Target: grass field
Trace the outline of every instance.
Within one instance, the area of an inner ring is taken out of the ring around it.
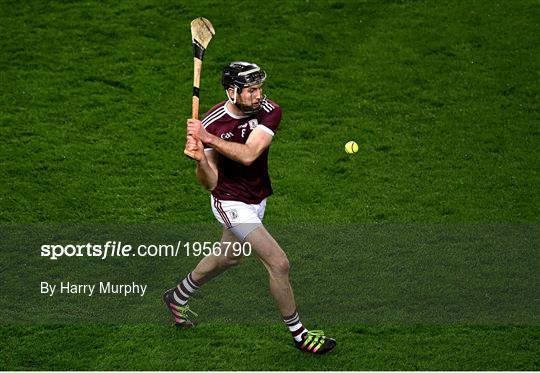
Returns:
[[[215,1],[0,1],[0,175],[1,283],[0,367],[5,370],[540,370],[539,269],[539,50],[540,4],[536,1],[298,1],[219,2]],[[159,294],[190,270],[196,259],[98,262],[73,258],[55,262],[40,257],[37,246],[45,239],[58,239],[57,229],[81,224],[95,229],[112,224],[132,238],[133,225],[142,225],[158,232],[163,226],[201,224],[205,229],[190,231],[192,239],[211,239],[212,230],[217,230],[206,193],[196,182],[192,161],[182,155],[186,119],[191,109],[192,59],[188,22],[200,15],[212,20],[217,32],[205,56],[201,92],[202,112],[225,97],[220,86],[221,67],[233,60],[253,60],[267,70],[266,94],[283,107],[283,120],[270,151],[270,170],[275,194],[269,200],[265,219],[291,259],[293,284],[308,327],[321,328],[338,339],[338,348],[330,356],[309,357],[295,351],[268,294],[264,269],[252,258],[203,290],[192,306],[201,314],[199,327],[182,334],[170,328]],[[87,279],[93,277],[147,278],[150,293],[140,301],[116,299],[46,298],[38,293],[39,281]],[[360,153],[349,157],[342,148],[349,139],[359,142]],[[242,323],[242,312],[254,315],[250,323]],[[132,312],[125,323],[119,305]]]

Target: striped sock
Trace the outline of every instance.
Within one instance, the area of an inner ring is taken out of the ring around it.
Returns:
[[[193,295],[199,288],[194,281],[190,272],[185,279],[177,285],[177,286],[174,290],[174,299],[176,303],[180,306],[184,306],[187,304],[189,297]]]
[[[299,316],[297,311],[295,311],[295,313],[289,316],[283,317],[283,320],[289,329],[295,341],[299,342],[301,341],[304,334],[308,331],[303,325],[300,321]]]

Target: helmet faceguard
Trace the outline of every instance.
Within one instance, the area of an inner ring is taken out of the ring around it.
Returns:
[[[250,86],[263,84],[266,78],[266,71],[261,70],[259,66],[253,63],[245,62],[234,62],[224,68],[222,76],[222,85],[224,86],[228,99],[232,103],[245,114],[250,115],[256,113],[261,109],[266,97],[264,96],[257,102],[258,106],[254,106],[254,98],[251,99],[251,103],[247,105],[243,103],[238,102],[237,97],[242,91],[245,88]],[[234,93],[233,97],[229,96],[228,88],[234,88]]]

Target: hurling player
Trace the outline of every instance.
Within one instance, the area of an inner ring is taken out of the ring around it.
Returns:
[[[188,119],[188,140],[185,148],[193,153],[196,164],[196,175],[199,183],[211,192],[211,207],[215,217],[223,227],[221,242],[248,242],[264,265],[269,273],[270,290],[285,323],[291,332],[295,345],[301,350],[316,354],[326,353],[335,347],[336,341],[320,331],[310,331],[301,323],[289,278],[289,262],[283,250],[262,224],[267,200],[272,191],[268,170],[268,159],[269,147],[281,121],[281,108],[263,95],[263,85],[267,74],[254,63],[234,62],[223,69],[222,82],[228,99],[211,108],[202,120]],[[205,256],[191,272],[177,286],[164,293],[164,300],[173,316],[176,325],[183,328],[194,326],[187,315],[192,312],[187,304],[189,299],[201,286],[227,269],[241,262],[242,256],[234,255],[231,249],[227,254]]]

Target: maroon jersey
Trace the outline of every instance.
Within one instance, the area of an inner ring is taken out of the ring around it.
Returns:
[[[223,200],[236,200],[251,204],[257,204],[272,194],[271,184],[268,172],[268,154],[269,150],[267,147],[254,162],[247,166],[228,158],[218,153],[218,182],[212,193],[215,198]],[[281,117],[281,109],[274,101],[266,100],[259,112],[248,116],[238,116],[230,112],[226,105],[228,101],[224,101],[210,109],[203,118],[202,123],[206,131],[225,140],[245,144],[251,132],[257,127],[272,135],[274,135],[280,123]],[[204,149],[210,149],[206,144]]]

